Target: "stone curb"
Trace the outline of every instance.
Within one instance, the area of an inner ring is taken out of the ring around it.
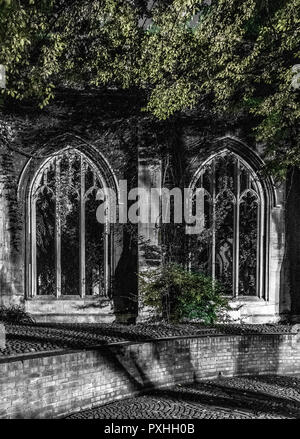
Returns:
[[[0,356],[0,364],[27,360],[31,359],[64,355],[68,354],[79,353],[84,351],[103,350],[116,347],[149,343],[153,343],[187,339],[215,338],[232,337],[239,337],[256,336],[260,337],[285,336],[293,336],[298,338],[299,333],[295,332],[283,332],[273,333],[269,333],[227,334],[203,334],[184,336],[173,336],[149,339],[119,341],[100,344],[91,345],[73,349],[55,349],[46,351],[30,352],[6,356]]]

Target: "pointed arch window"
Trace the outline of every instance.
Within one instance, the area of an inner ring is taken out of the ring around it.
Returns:
[[[218,280],[224,287],[228,295],[239,296],[254,296],[263,297],[264,226],[265,222],[265,202],[263,188],[258,176],[251,167],[240,157],[231,151],[223,150],[206,161],[196,174],[192,183],[193,189],[203,188],[205,226],[196,242],[197,250],[192,252],[191,265]]]
[[[29,201],[29,219],[30,253],[28,274],[30,282],[30,287],[29,291],[31,296],[54,296],[58,298],[62,296],[107,296],[110,279],[110,246],[111,236],[108,225],[99,224],[96,218],[96,211],[99,203],[96,199],[97,190],[106,188],[105,181],[97,167],[86,155],[76,149],[67,149],[46,161],[41,167],[35,177],[31,186]]]

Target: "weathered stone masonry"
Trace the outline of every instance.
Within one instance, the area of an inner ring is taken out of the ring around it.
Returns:
[[[250,121],[242,115],[233,120],[225,115],[222,119],[213,113],[213,109],[199,110],[179,115],[166,122],[159,122],[139,111],[143,103],[132,93],[62,90],[53,104],[43,110],[35,110],[29,106],[10,107],[1,115],[0,162],[0,304],[20,304],[39,321],[90,322],[119,320],[132,322],[137,316],[137,300],[132,300],[138,293],[137,273],[149,265],[160,263],[158,255],[145,253],[132,238],[133,231],[151,242],[153,246],[160,247],[156,224],[145,226],[116,227],[113,231],[109,269],[111,273],[109,296],[104,302],[92,297],[72,297],[32,296],[31,262],[30,258],[29,187],[45,157],[53,156],[66,148],[75,148],[86,155],[98,165],[100,155],[106,161],[110,176],[116,180],[127,179],[130,188],[140,185],[147,187],[158,185],[169,187],[189,187],[194,176],[208,158],[224,150],[235,154],[247,163],[258,176],[264,161],[264,147],[255,143]],[[262,295],[258,296],[237,296],[233,302],[235,318],[250,323],[274,322],[283,318],[297,321],[300,314],[298,267],[300,259],[298,233],[297,172],[293,179],[275,187],[270,176],[261,179],[264,187],[265,214],[261,232],[263,264],[257,276],[260,280]]]

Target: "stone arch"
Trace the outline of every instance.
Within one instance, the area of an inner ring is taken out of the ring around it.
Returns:
[[[41,189],[41,178],[45,178],[42,174],[55,163],[70,155],[77,157],[82,167],[80,171],[81,185],[78,191],[79,202],[80,206],[78,214],[80,219],[79,224],[79,239],[80,255],[79,259],[80,281],[80,286],[78,292],[79,297],[84,298],[86,294],[87,290],[84,261],[86,249],[85,243],[86,225],[82,218],[86,215],[85,211],[86,201],[85,196],[91,196],[91,189],[97,189],[97,185],[93,188],[89,188],[89,192],[84,193],[83,185],[86,185],[85,175],[83,169],[89,169],[94,177],[94,181],[105,190],[109,188],[113,190],[116,195],[116,202],[118,202],[118,186],[116,178],[111,167],[103,155],[94,146],[81,141],[72,142],[64,136],[63,141],[64,145],[60,148],[56,148],[55,152],[49,150],[49,146],[42,151],[37,158],[33,157],[26,163],[19,182],[18,195],[19,199],[25,202],[25,220],[26,225],[25,234],[25,265],[26,269],[25,294],[26,298],[33,297],[37,294],[37,286],[36,237],[34,229],[36,220],[35,201],[33,203],[34,192],[37,188]],[[104,226],[104,261],[105,295],[107,298],[110,292],[112,273],[114,268],[113,253],[114,228],[107,223]],[[59,298],[61,294],[61,285],[59,279],[58,270],[62,271],[60,266],[56,263],[55,269],[56,283],[54,297]],[[55,254],[55,261],[59,259],[57,254],[59,246],[57,242],[59,235],[56,230],[55,241],[56,245]],[[55,206],[55,218],[57,215],[57,209]]]
[[[241,207],[246,198],[252,199],[252,207],[257,203],[257,209],[255,214],[257,218],[256,233],[257,237],[256,246],[256,259],[255,289],[257,298],[268,300],[269,260],[269,252],[268,239],[270,231],[270,211],[276,204],[276,196],[273,183],[269,176],[261,177],[260,172],[263,166],[263,162],[257,153],[242,142],[229,136],[225,137],[216,140],[209,150],[200,154],[197,161],[201,163],[191,179],[190,188],[194,191],[197,185],[203,188],[208,201],[207,190],[203,181],[206,170],[211,166],[211,174],[212,184],[210,198],[212,198],[210,210],[212,219],[211,228],[212,232],[210,250],[205,253],[211,258],[210,267],[210,274],[215,278],[217,274],[218,260],[224,262],[225,248],[222,254],[218,254],[216,223],[216,204],[220,189],[216,187],[217,176],[214,163],[221,157],[232,157],[234,173],[233,178],[233,194],[228,188],[224,191],[231,192],[232,200],[231,217],[229,222],[233,225],[227,229],[227,234],[233,236],[226,240],[227,244],[226,253],[230,252],[232,277],[233,291],[233,296],[237,298],[241,291],[240,273],[241,269],[240,237],[241,231]],[[241,177],[243,171],[249,180],[248,185],[241,193]],[[232,250],[228,250],[232,242]]]

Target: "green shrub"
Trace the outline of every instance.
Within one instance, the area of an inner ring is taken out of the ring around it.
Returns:
[[[177,322],[187,319],[192,320],[196,319],[206,324],[212,324],[218,321],[219,316],[227,312],[230,308],[228,304],[228,300],[223,294],[223,290],[221,285],[210,277],[198,272],[189,271],[179,265],[171,263],[156,269],[153,269],[140,274],[140,281],[142,304],[151,307],[156,315],[168,321]]]
[[[8,307],[2,305],[1,307],[0,305],[0,321],[2,321],[6,323],[34,323],[34,319],[20,306],[15,305]]]

